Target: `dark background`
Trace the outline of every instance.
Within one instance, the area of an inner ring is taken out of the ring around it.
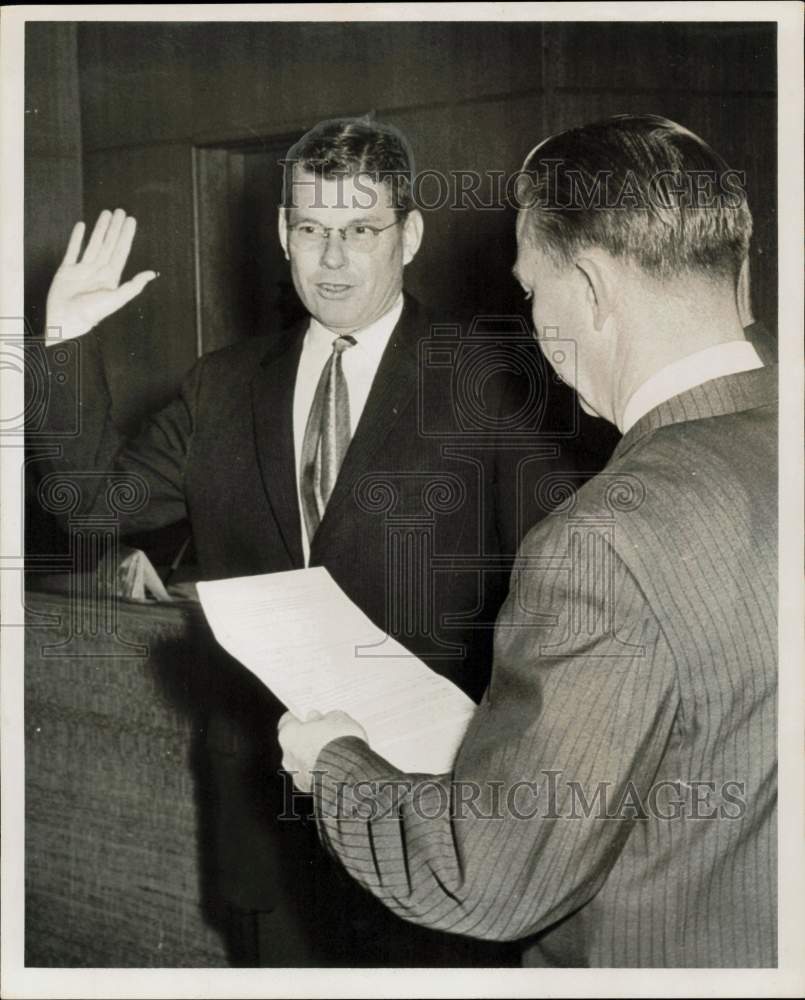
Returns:
[[[118,420],[128,428],[170,397],[197,355],[248,334],[294,310],[294,296],[275,237],[278,176],[276,160],[294,139],[320,119],[368,112],[403,129],[413,146],[419,170],[517,171],[529,149],[551,132],[618,112],[652,112],[680,121],[711,143],[734,168],[746,171],[755,224],[752,263],[755,315],[776,331],[776,24],[693,23],[85,23],[28,23],[26,30],[26,118],[25,235],[26,315],[34,330],[42,329],[46,289],[74,222],[82,217],[91,225],[101,208],[125,207],[140,223],[129,273],[148,267],[162,273],[140,298],[103,326],[104,358]],[[510,274],[515,252],[511,209],[452,211],[447,207],[426,214],[426,241],[408,272],[409,289],[446,312],[512,313],[523,310],[522,294]]]

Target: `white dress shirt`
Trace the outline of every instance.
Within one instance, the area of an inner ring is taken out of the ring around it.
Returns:
[[[694,353],[663,368],[643,383],[630,398],[624,411],[622,433],[626,433],[641,417],[672,397],[713,379],[764,367],[753,345],[744,339],[715,345]]]
[[[308,417],[323,368],[331,358],[333,341],[339,336],[312,317],[305,337],[296,376],[293,410],[293,426],[296,478],[305,565],[309,563],[310,547],[304,525],[300,486],[302,449]],[[350,427],[353,437],[361,417],[384,351],[402,312],[403,299],[402,292],[395,303],[383,316],[362,330],[351,332],[357,344],[342,353],[342,365],[349,393]]]

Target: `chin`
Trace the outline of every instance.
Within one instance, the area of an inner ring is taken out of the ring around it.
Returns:
[[[352,330],[359,330],[368,323],[360,316],[356,315],[354,311],[346,308],[339,308],[330,303],[325,306],[320,305],[314,315],[325,327]]]

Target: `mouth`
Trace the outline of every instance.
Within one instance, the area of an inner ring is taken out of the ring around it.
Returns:
[[[322,282],[316,285],[319,294],[328,299],[337,299],[346,297],[354,286],[349,284]]]

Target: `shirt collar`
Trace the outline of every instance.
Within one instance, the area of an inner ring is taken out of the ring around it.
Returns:
[[[641,417],[672,397],[713,379],[764,367],[753,345],[745,340],[740,340],[714,345],[687,356],[661,369],[644,382],[630,398],[624,411],[622,433],[626,433]]]
[[[402,291],[396,301],[387,312],[368,326],[351,334],[356,340],[356,348],[369,357],[379,361],[402,312],[403,306],[403,296]],[[311,340],[326,344],[329,349],[333,341],[339,335],[323,325],[316,318],[311,316],[307,337]]]

